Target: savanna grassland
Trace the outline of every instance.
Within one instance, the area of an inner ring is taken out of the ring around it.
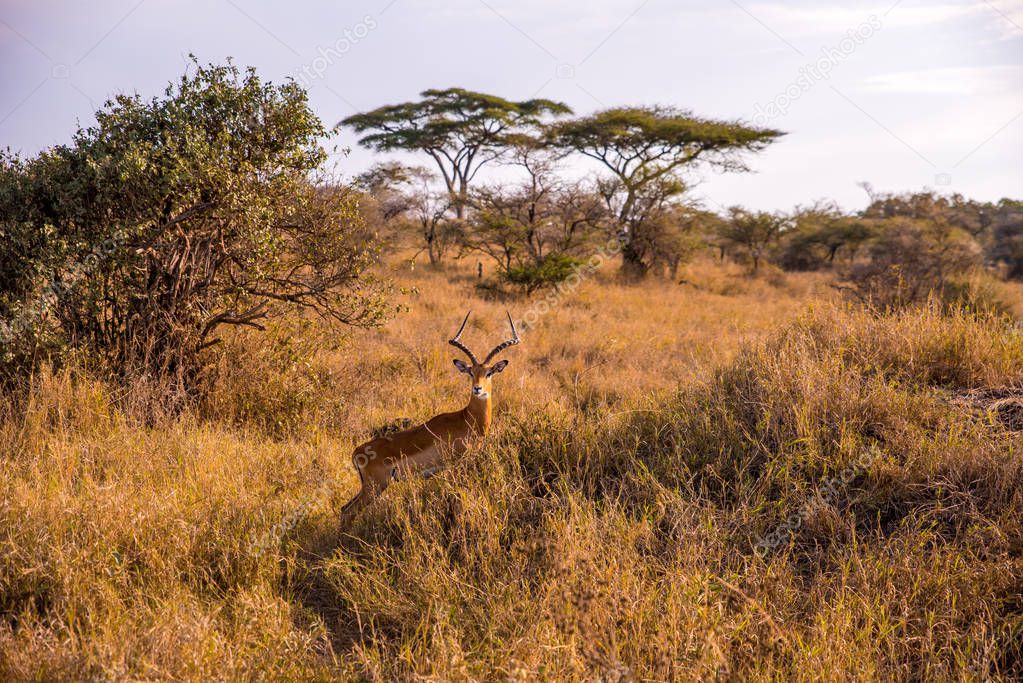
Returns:
[[[463,339],[479,350],[503,339],[505,308],[521,319],[537,299],[483,297],[468,263],[439,271],[392,257],[384,270],[402,289],[403,310],[380,329],[340,331],[316,318],[288,317],[263,333],[235,332],[217,349],[209,396],[185,410],[161,411],[144,384],[126,388],[93,378],[87,360],[36,375],[30,390],[5,398],[0,436],[0,677],[6,680],[289,680],[658,680],[717,679],[1006,680],[1023,676],[1023,337],[1008,317],[985,317],[932,304],[880,317],[842,302],[827,275],[766,270],[752,278],[737,266],[699,259],[685,268],[686,283],[619,284],[609,267],[560,297],[507,355],[512,365],[495,380],[495,430],[452,467],[427,480],[395,483],[347,529],[338,528],[338,511],[359,485],[349,454],[376,429],[402,418],[418,421],[464,404],[469,394],[446,343],[467,308],[474,313]]]

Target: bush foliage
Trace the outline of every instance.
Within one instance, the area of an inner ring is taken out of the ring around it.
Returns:
[[[182,388],[192,389],[200,365],[199,354],[217,341],[223,326],[240,325],[263,328],[263,320],[290,308],[308,308],[349,325],[371,325],[380,322],[384,308],[377,286],[367,271],[374,254],[349,191],[316,176],[327,155],[319,142],[326,131],[307,105],[305,92],[293,83],[277,86],[262,82],[251,70],[243,73],[232,66],[196,66],[195,73],[168,87],[163,96],[147,101],[138,96],[118,96],[97,113],[97,125],[77,131],[72,144],[55,146],[30,159],[3,157],[0,197],[4,207],[0,233],[7,243],[0,269],[0,312],[5,340],[3,362],[9,375],[40,354],[58,356],[64,348],[86,349],[119,373],[139,372],[175,377]]]

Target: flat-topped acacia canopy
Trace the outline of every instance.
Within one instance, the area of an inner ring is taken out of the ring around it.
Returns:
[[[588,116],[557,123],[551,126],[547,135],[548,142],[555,146],[573,150],[602,162],[628,186],[642,184],[698,160],[726,170],[747,170],[740,156],[744,152],[760,152],[784,133],[777,130],[749,126],[737,121],[725,121],[697,117],[688,111],[670,107],[652,106],[607,109]]]
[[[532,99],[516,102],[492,95],[458,88],[424,90],[419,101],[384,106],[346,118],[341,123],[364,135],[359,141],[362,145],[380,151],[423,151],[436,162],[458,214],[462,218],[469,186],[481,166],[498,157],[524,132],[541,126],[545,118],[572,113],[571,109],[563,103],[545,99]]]

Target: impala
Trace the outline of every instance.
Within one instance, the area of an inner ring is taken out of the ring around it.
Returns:
[[[453,362],[457,370],[471,377],[471,393],[467,406],[459,411],[439,414],[417,427],[371,440],[358,446],[353,453],[353,464],[360,477],[361,488],[357,495],[344,506],[341,513],[343,522],[350,521],[358,511],[382,493],[392,480],[409,478],[417,475],[428,476],[439,469],[446,458],[463,455],[472,435],[486,435],[492,419],[492,377],[506,369],[507,359],[488,366],[489,362],[506,348],[518,344],[520,340],[510,314],[508,316],[512,337],[494,347],[482,362],[459,340],[469,318],[470,311],[465,317],[457,333],[448,343],[465,353],[471,364],[456,358]]]

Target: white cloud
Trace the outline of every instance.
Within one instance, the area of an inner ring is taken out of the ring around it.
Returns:
[[[993,94],[1002,94],[1008,92],[1017,92],[1023,89],[1023,65],[991,65],[975,67],[955,67],[893,72],[871,76],[863,80],[857,90],[886,93],[966,95]]]
[[[943,3],[916,5],[889,2],[852,8],[825,4],[802,7],[770,3],[748,5],[750,13],[784,36],[786,32],[794,34],[842,33],[863,23],[872,15],[879,17],[885,26],[918,26],[925,24],[945,22],[975,13],[980,8],[969,3]]]
[[[773,3],[754,3],[745,6],[752,15],[783,36],[831,33],[843,33],[860,25],[872,15],[878,17],[886,28],[905,27],[918,28],[924,25],[938,24],[958,20],[978,18],[1005,38],[1023,36],[1023,0],[969,0],[954,2],[917,3],[907,0],[893,1],[851,8],[824,3],[804,7]]]

